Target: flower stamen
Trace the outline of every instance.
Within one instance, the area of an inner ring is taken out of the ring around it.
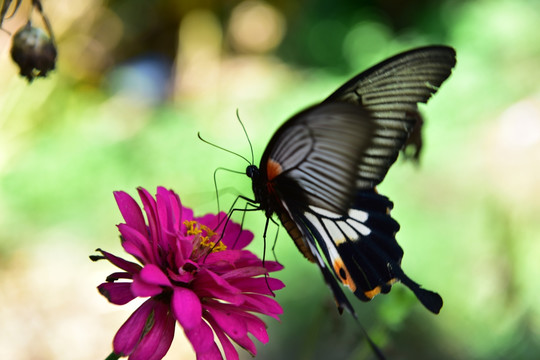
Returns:
[[[200,223],[195,220],[187,220],[183,222],[187,229],[187,235],[193,235],[198,237],[198,241],[194,241],[195,246],[194,250],[198,250],[204,253],[215,252],[226,250],[227,246],[220,241],[212,241],[218,234],[205,225]]]

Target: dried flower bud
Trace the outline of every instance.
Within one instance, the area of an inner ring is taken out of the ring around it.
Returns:
[[[53,70],[55,66],[57,51],[53,41],[42,29],[34,27],[29,22],[14,35],[11,51],[11,56],[20,68],[20,72],[21,76],[25,76],[30,83],[36,77],[45,77],[48,71]]]

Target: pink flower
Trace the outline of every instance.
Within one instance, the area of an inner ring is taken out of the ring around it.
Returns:
[[[119,356],[129,356],[130,360],[151,360],[163,358],[172,343],[176,320],[181,325],[199,359],[222,359],[223,355],[215,341],[219,340],[226,359],[239,359],[234,342],[255,356],[257,348],[248,334],[264,343],[269,342],[265,323],[253,314],[258,313],[279,319],[282,309],[278,303],[270,297],[273,291],[285,286],[277,279],[265,276],[270,272],[281,270],[283,266],[273,261],[262,261],[251,252],[242,249],[253,240],[253,234],[230,220],[224,229],[226,214],[194,217],[191,209],[183,207],[177,194],[159,186],[155,199],[143,188],[138,189],[146,216],[147,224],[139,206],[133,198],[124,192],[115,192],[114,196],[126,223],[118,224],[123,248],[138,260],[139,264],[126,260],[99,249],[102,255],[92,259],[106,259],[122,270],[111,274],[97,289],[113,304],[123,305],[137,297],[149,298],[136,310],[117,332],[113,342],[114,353]]]

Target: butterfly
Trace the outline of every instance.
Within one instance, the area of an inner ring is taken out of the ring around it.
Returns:
[[[275,132],[262,156],[259,167],[252,164],[247,167],[246,174],[251,179],[255,206],[264,211],[268,222],[275,213],[302,254],[310,261],[318,265],[326,282],[333,293],[340,314],[344,309],[355,315],[354,310],[344,293],[339,283],[350,289],[361,301],[369,301],[379,293],[388,293],[394,283],[400,282],[409,288],[429,311],[439,314],[443,301],[439,294],[423,288],[407,276],[401,268],[403,251],[395,238],[400,226],[389,214],[394,204],[385,196],[378,193],[376,187],[383,179],[405,145],[420,118],[418,103],[426,103],[449,76],[456,62],[454,49],[446,46],[427,46],[404,52],[387,59],[352,78],[323,101],[300,112],[289,119]]]

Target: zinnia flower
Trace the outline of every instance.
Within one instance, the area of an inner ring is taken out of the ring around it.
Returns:
[[[194,218],[192,209],[183,207],[177,194],[159,186],[155,199],[143,188],[138,189],[147,221],[135,200],[125,192],[115,192],[114,195],[125,222],[118,225],[124,250],[136,258],[140,264],[128,261],[99,249],[103,256],[94,256],[93,260],[106,259],[123,271],[112,273],[97,289],[113,304],[123,305],[137,297],[149,297],[120,328],[113,341],[114,354],[118,356],[129,356],[130,360],[142,359],[146,360],[161,359],[167,352],[173,340],[176,320],[181,325],[197,355],[197,359],[222,359],[224,355],[227,360],[239,358],[233,342],[255,355],[256,348],[248,333],[265,344],[268,340],[265,323],[253,313],[260,313],[277,319],[283,308],[272,298],[273,291],[283,288],[283,283],[275,278],[267,277],[268,273],[282,269],[281,265],[273,261],[262,261],[252,253],[243,249],[253,240],[253,234],[231,221],[224,227],[225,213]],[[221,351],[215,340],[221,344]]]

